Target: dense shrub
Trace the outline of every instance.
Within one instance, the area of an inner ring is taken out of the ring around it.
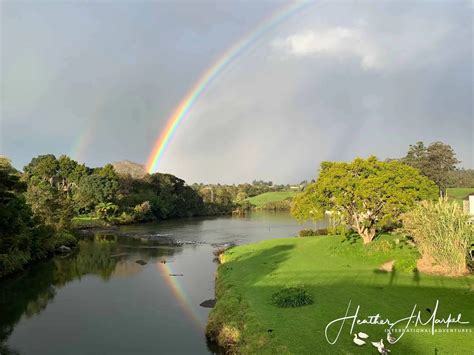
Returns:
[[[113,222],[114,224],[125,225],[134,223],[135,221],[134,215],[126,212],[122,212],[118,217],[114,217]]]
[[[15,253],[4,254],[0,254],[0,277],[2,277],[16,271],[22,269],[29,261],[30,263],[31,258],[29,253],[21,252],[13,252]]]
[[[259,209],[263,210],[282,211],[289,211],[291,207],[291,198],[283,200],[269,202],[259,208]]]
[[[304,229],[299,231],[299,237],[319,236],[329,234],[327,229]]]
[[[287,287],[273,294],[271,298],[271,303],[276,306],[285,308],[294,307],[299,307],[313,303],[313,299],[311,295],[302,287]]]
[[[75,236],[70,233],[66,231],[55,232],[53,239],[52,237],[52,247],[55,251],[58,247],[62,246],[73,247],[77,245],[77,240]]]
[[[138,204],[133,208],[133,212],[134,220],[138,222],[142,222],[149,221],[153,219],[153,215],[151,209],[151,205],[149,201],[145,201],[144,203]]]
[[[473,231],[473,227],[468,222],[468,216],[464,214],[461,207],[454,202],[450,202],[445,199],[440,199],[436,202],[424,201],[419,204],[410,212],[406,213],[403,217],[404,230],[413,237],[419,248],[422,255],[422,258],[420,266],[426,269],[420,271],[430,271],[451,274],[459,274],[464,273],[467,269],[467,260]]]

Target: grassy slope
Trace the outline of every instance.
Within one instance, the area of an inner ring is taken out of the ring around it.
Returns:
[[[469,194],[472,193],[474,193],[474,188],[448,188],[448,197],[455,199],[461,200]]]
[[[375,348],[368,345],[360,348],[354,345],[347,326],[335,346],[328,344],[324,335],[325,326],[329,321],[343,316],[350,299],[352,304],[361,306],[360,315],[366,316],[378,313],[392,319],[399,319],[410,315],[413,305],[417,303],[424,317],[428,315],[424,308],[432,308],[437,298],[441,302],[438,317],[461,312],[464,320],[468,320],[472,330],[474,318],[474,277],[447,278],[399,272],[385,273],[375,272],[379,265],[385,261],[406,259],[408,255],[414,256],[414,252],[407,246],[384,252],[369,252],[359,242],[351,245],[334,236],[324,237],[277,239],[230,249],[224,256],[224,263],[219,266],[216,291],[218,302],[209,319],[208,332],[225,325],[240,329],[242,340],[238,343],[237,351],[245,353],[266,353],[285,352],[297,354],[322,353],[340,354],[377,353]],[[407,354],[432,354],[437,348],[438,354],[461,354],[471,352],[474,345],[473,337],[457,333],[435,335],[407,333],[397,344],[390,346],[392,353]],[[299,283],[304,284],[315,300],[313,305],[292,309],[280,309],[269,304],[270,296],[282,287]],[[364,331],[370,335],[372,340],[384,338],[383,327],[357,325],[355,331]],[[270,334],[267,329],[274,329]]]
[[[464,197],[468,195],[469,194],[474,192],[474,188],[449,188],[448,187],[447,192],[449,198],[454,200],[459,204],[462,206]]]
[[[281,201],[294,196],[297,193],[293,191],[281,191],[277,192],[268,192],[252,197],[248,198],[247,201],[248,201],[257,207],[261,207],[266,204],[270,202]]]

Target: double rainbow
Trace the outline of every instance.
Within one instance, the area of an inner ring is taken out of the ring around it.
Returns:
[[[241,39],[221,55],[200,77],[193,87],[176,108],[168,120],[166,125],[156,142],[152,151],[147,161],[146,168],[147,172],[152,173],[157,169],[165,151],[179,126],[197,100],[216,77],[233,61],[248,48],[255,41],[310,3],[307,1],[298,1],[289,4],[278,10],[264,20],[256,28]]]

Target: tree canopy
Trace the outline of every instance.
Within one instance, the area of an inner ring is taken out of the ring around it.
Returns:
[[[421,175],[417,169],[397,161],[383,162],[372,156],[365,160],[359,158],[350,163],[340,162],[322,162],[319,176],[315,183],[309,185],[305,191],[294,198],[291,211],[294,217],[300,221],[309,220],[316,220],[322,218],[326,211],[330,211],[334,218],[338,217],[357,231],[365,243],[372,241],[378,230],[390,223],[398,222],[402,213],[406,212],[415,202],[420,200],[436,198],[438,190],[433,182]]]
[[[452,173],[456,169],[456,165],[460,163],[453,149],[450,145],[440,142],[431,143],[429,146],[425,146],[423,142],[418,142],[415,144],[410,146],[406,156],[401,160],[405,163],[421,171],[420,172],[431,180],[435,182],[439,189],[440,195],[446,195],[446,189],[449,185]]]

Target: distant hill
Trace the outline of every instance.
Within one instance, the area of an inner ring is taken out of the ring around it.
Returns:
[[[145,177],[147,174],[146,170],[144,165],[136,163],[127,160],[123,160],[125,161],[113,162],[112,164],[116,172],[120,175],[125,176],[129,175],[134,178],[139,179]]]

